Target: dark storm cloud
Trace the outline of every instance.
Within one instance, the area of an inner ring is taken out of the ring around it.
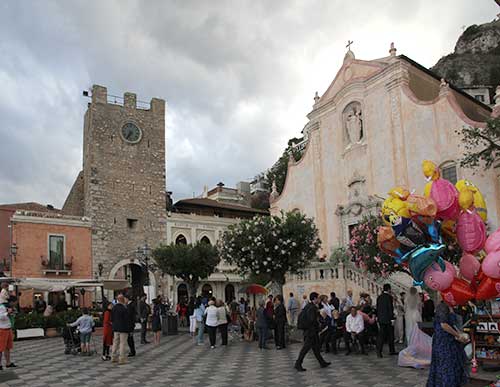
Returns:
[[[355,39],[354,50],[358,58],[369,59],[385,56],[390,42],[395,40],[400,51],[429,67],[442,55],[451,51],[463,24],[481,23],[492,19],[497,11],[494,2],[485,0],[472,6],[468,1],[344,1],[128,1],[60,1],[13,1],[0,3],[0,166],[0,202],[33,200],[61,205],[81,165],[83,113],[87,102],[80,93],[95,83],[107,86],[111,95],[133,90],[143,101],[155,96],[167,99],[167,185],[177,199],[201,192],[204,184],[213,185],[221,180],[230,185],[253,176],[271,165],[280,154],[288,138],[299,135],[311,106],[314,91],[325,91],[341,64],[346,39]]]

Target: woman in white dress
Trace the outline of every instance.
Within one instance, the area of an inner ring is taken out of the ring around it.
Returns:
[[[395,341],[399,343],[400,344],[402,344],[404,340],[404,318],[405,312],[404,307],[402,303],[399,299],[395,299],[395,313],[396,319],[394,328],[395,332]]]
[[[415,287],[411,287],[405,301],[405,329],[407,344],[408,346],[410,343],[410,339],[412,332],[413,328],[417,325],[417,323],[422,321],[421,312],[422,306],[420,297],[416,288]]]

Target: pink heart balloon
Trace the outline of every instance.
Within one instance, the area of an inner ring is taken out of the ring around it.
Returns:
[[[489,253],[483,261],[481,267],[484,274],[489,277],[495,279],[500,279],[500,251],[495,251],[490,253]]]
[[[477,275],[481,267],[481,265],[477,258],[473,254],[464,253],[460,260],[459,267],[461,275],[466,279],[470,281]]]
[[[488,237],[485,243],[484,248],[487,254],[492,253],[490,252],[500,251],[500,228],[499,228]]]

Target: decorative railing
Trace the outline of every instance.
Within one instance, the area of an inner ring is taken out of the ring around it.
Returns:
[[[368,292],[373,296],[380,294],[385,283],[389,283],[393,293],[398,294],[402,292],[407,292],[407,286],[392,278],[379,278],[369,273],[364,272],[349,262],[336,265],[326,262],[324,263],[318,262],[296,274],[287,274],[286,278],[286,282],[313,282],[322,281],[343,280],[350,281]]]
[[[62,274],[66,274],[71,275],[72,266],[73,260],[73,256],[69,257],[70,258],[63,259],[63,262],[58,262],[54,260],[51,260],[45,256],[40,256],[41,262],[42,270],[44,274],[50,274],[54,273],[57,275]]]

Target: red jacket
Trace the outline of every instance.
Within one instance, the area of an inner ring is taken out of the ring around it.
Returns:
[[[105,310],[103,314],[103,345],[106,345],[111,346],[113,342],[113,333],[112,328],[111,311],[109,310]]]

